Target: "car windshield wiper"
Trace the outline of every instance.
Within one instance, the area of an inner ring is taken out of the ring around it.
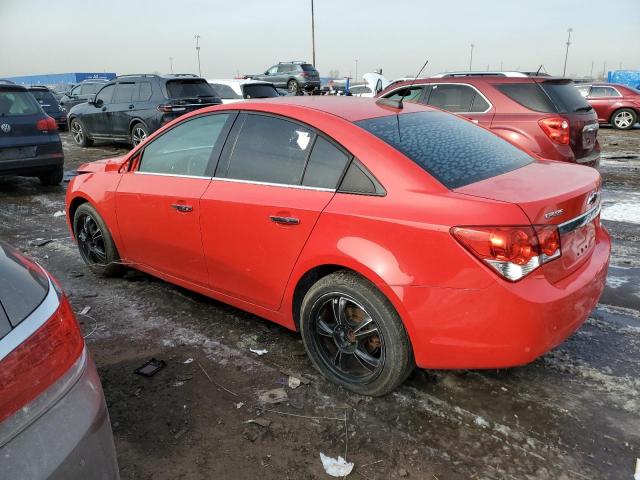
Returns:
[[[574,112],[587,111],[589,111],[593,109],[593,107],[589,105],[582,107],[580,107],[574,110]]]

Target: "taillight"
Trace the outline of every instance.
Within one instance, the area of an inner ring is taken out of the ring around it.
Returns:
[[[0,362],[0,423],[34,399],[59,379],[73,364],[81,354],[84,346],[84,341],[74,315],[67,299],[63,298],[59,308],[49,320]]]
[[[538,121],[540,126],[547,136],[554,142],[563,145],[568,145],[570,140],[569,123],[567,119],[560,117],[551,117],[547,118],[544,118]]]
[[[47,116],[46,118],[37,121],[36,126],[37,129],[42,132],[55,131],[57,130],[57,125],[55,121],[52,117]]]
[[[519,280],[533,271],[541,265],[561,255],[560,235],[556,226],[550,225],[538,225],[534,226],[493,226],[453,227],[450,232],[460,243],[478,258],[491,267],[508,280],[515,281]]]
[[[166,113],[181,112],[186,110],[186,107],[181,107],[175,106],[168,104],[162,104],[157,107],[157,109],[161,112]]]

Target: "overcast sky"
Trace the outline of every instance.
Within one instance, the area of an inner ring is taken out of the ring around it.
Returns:
[[[536,70],[541,63],[549,73],[562,74],[568,28],[573,27],[567,74],[589,75],[594,60],[594,74],[601,72],[605,61],[608,69],[640,69],[640,0],[611,0],[596,2],[581,0],[547,0],[525,1],[503,0],[419,0],[369,1],[315,0],[316,38],[316,65],[322,75],[327,76],[330,70],[338,70],[341,75],[354,74],[357,58],[359,75],[380,67],[389,78],[415,73],[428,57],[427,75],[446,70],[469,69],[470,44],[474,44],[473,69],[505,69]],[[200,34],[202,74],[210,78],[261,72],[278,61],[296,59],[311,61],[310,0],[53,0],[0,0],[0,76],[72,72],[111,71],[121,74],[128,73],[169,72],[169,57],[173,57],[174,72],[197,72],[194,34]]]

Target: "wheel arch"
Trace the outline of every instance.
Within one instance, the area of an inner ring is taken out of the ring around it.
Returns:
[[[72,237],[75,239],[75,234],[73,226],[73,220],[75,216],[76,211],[82,204],[87,203],[91,203],[89,199],[81,195],[78,195],[71,199],[67,210],[67,214],[70,229]]]
[[[143,124],[148,130],[148,125],[142,119],[138,117],[134,117],[134,118],[130,120],[129,125],[129,135],[131,136],[133,129],[134,126],[139,123]]]

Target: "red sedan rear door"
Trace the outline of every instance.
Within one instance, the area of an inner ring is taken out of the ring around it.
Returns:
[[[200,199],[211,182],[212,173],[235,114],[223,113],[197,116],[181,123],[149,142],[144,148],[134,170],[123,175],[116,194],[116,208],[118,223],[124,246],[123,257],[132,262],[140,264],[176,278],[189,281],[204,286],[208,286],[208,275],[204,260],[200,227]]]
[[[204,248],[211,288],[221,293],[273,310],[278,309],[292,269],[320,214],[334,195],[336,187],[349,158],[343,150],[305,125],[290,120],[268,115],[246,113],[240,115],[230,135],[214,178],[201,199],[201,222]]]

